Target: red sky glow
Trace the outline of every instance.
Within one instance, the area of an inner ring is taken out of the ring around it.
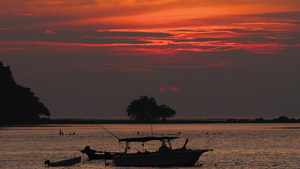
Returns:
[[[181,91],[181,89],[176,87],[162,87],[159,89],[161,92],[165,92],[166,90],[170,90],[174,92],[179,91]]]
[[[30,87],[49,108],[54,117],[124,117],[127,103],[143,94],[154,97],[177,110],[179,116],[187,115],[196,117],[211,116],[261,116],[277,116],[282,112],[292,116],[300,107],[294,100],[300,101],[298,76],[300,60],[298,56],[300,49],[300,1],[296,0],[226,0],[188,0],[121,0],[117,1],[103,0],[16,0],[12,1],[6,0],[0,3],[0,61],[11,67],[16,80],[25,86]],[[74,106],[64,107],[61,103]],[[176,92],[163,92],[167,90]],[[85,111],[88,105],[89,111]],[[117,103],[116,107],[111,105]]]

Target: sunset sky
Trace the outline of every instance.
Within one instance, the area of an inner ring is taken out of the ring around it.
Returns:
[[[259,117],[270,118],[282,116],[300,117],[300,0],[149,0],[2,0],[0,7],[0,60],[6,66],[10,66],[17,84],[30,88],[51,113],[51,118],[127,118],[126,109],[130,102],[142,95],[154,97],[159,105],[166,104],[176,111],[176,118],[254,118]]]

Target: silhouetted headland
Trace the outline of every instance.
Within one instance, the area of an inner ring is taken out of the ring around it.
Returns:
[[[1,84],[0,87],[0,124],[25,124],[42,123],[45,121],[47,121],[50,114],[47,108],[40,102],[38,97],[36,97],[34,93],[28,88],[18,85],[13,78],[12,73],[9,66],[3,66],[3,64],[0,60],[0,80]],[[41,119],[40,115],[46,116],[45,118]]]

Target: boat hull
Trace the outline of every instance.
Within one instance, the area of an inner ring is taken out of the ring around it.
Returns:
[[[52,163],[48,163],[48,165],[52,167],[61,166],[70,166],[81,162],[81,156],[75,158],[73,158],[66,160],[61,161]]]
[[[88,146],[86,146],[85,149],[81,150],[81,152],[87,154],[87,156],[88,156],[90,160],[101,159],[112,159],[115,153],[116,154],[115,152],[106,152],[98,151],[90,149],[90,147]]]
[[[166,152],[143,153],[127,154],[115,155],[113,160],[114,160],[115,167],[116,166],[161,166],[159,167],[168,166],[193,166],[198,160],[201,155],[205,152],[209,151],[211,150],[202,150],[180,149],[176,149],[178,150],[173,150]]]

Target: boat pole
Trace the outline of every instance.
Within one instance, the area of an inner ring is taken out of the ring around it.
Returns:
[[[150,120],[151,128],[151,135],[153,138],[153,125],[152,116],[150,116]]]
[[[151,122],[151,136],[153,136],[153,124]]]

